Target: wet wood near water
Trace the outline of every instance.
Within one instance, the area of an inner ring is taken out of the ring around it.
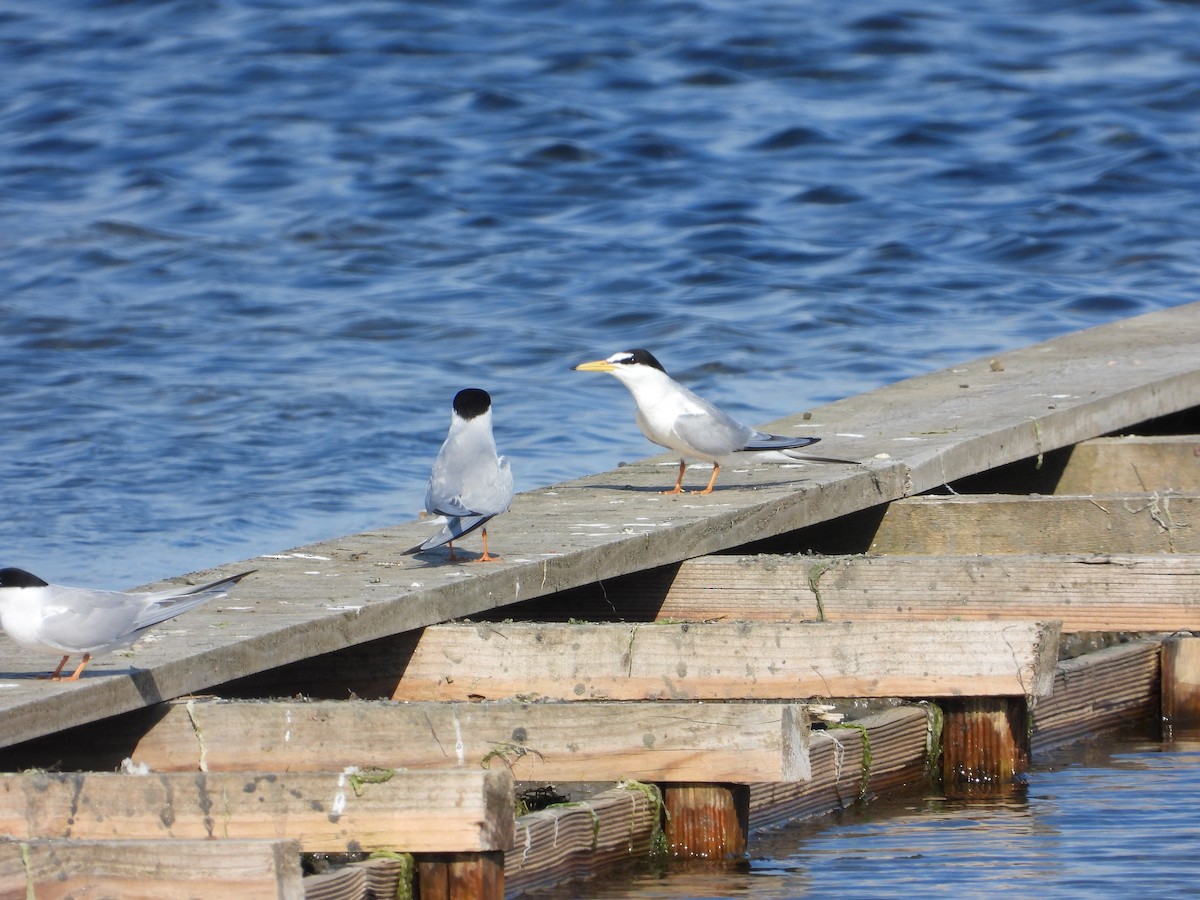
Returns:
[[[0,898],[36,898],[40,900],[63,900],[86,897],[119,897],[123,900],[188,900],[195,897],[235,897],[247,900],[304,900],[299,844],[290,840],[249,841],[243,840],[112,840],[53,840],[21,841],[0,839]]]
[[[589,798],[523,815],[516,820],[514,841],[505,856],[505,888],[509,896],[591,874],[600,869],[626,860],[645,859],[655,852],[654,841],[662,826],[661,798],[653,787],[640,784],[613,787]]]
[[[1163,642],[1161,662],[1162,668],[1162,712],[1164,736],[1170,738],[1175,728],[1200,725],[1200,638],[1192,636],[1173,636]]]
[[[1036,754],[1073,741],[1100,734],[1157,717],[1159,713],[1159,657],[1161,642],[1157,640],[1140,640],[1103,649],[1057,663],[1053,688],[1050,695],[1039,699],[1032,709],[1031,752]]]
[[[748,840],[750,790],[748,785],[703,783],[667,785],[663,789],[666,823],[666,839],[670,854],[677,859],[717,861],[741,857],[746,851]]]
[[[948,797],[968,797],[974,794],[1008,790],[1028,768],[1030,757],[1028,734],[1028,711],[1024,698],[1000,697],[973,697],[945,702],[942,735],[943,762],[942,767],[943,787]]]
[[[632,584],[611,588],[610,595],[629,618],[652,617],[698,621],[731,619],[755,621],[868,621],[968,619],[1061,620],[1064,631],[1171,631],[1200,625],[1200,555],[1134,555],[1106,556],[1071,555],[915,556],[710,556],[681,563],[665,589],[660,581],[642,589]]]
[[[339,852],[402,848],[410,852],[482,852],[508,848],[512,838],[513,786],[508,771],[454,771],[427,773],[365,771],[357,773],[210,773],[129,775],[106,773],[64,775],[40,772],[0,775],[0,832],[21,839],[141,840],[158,839],[295,839],[304,851]]]
[[[356,766],[425,770],[507,768],[517,781],[575,781],[631,779],[646,782],[714,780],[720,781],[797,780],[806,774],[808,728],[802,705],[761,703],[546,703],[492,702],[458,703],[338,701],[310,702],[242,702],[210,701],[174,704],[128,751],[134,762],[162,771],[265,771],[291,772]]]
[[[924,782],[929,772],[929,745],[935,742],[931,730],[935,724],[932,708],[927,706],[902,706],[843,725],[812,733],[809,754],[812,772],[811,780],[799,783],[755,783],[750,786],[750,829],[763,828],[844,808],[873,795]]]
[[[1060,630],[1057,622],[944,622],[833,623],[643,624],[543,624],[499,623],[432,626],[421,635],[395,690],[395,700],[499,699],[512,697],[567,700],[800,699],[815,697],[1041,695],[1050,689]]]
[[[257,567],[228,601],[191,612],[125,657],[98,660],[77,684],[49,684],[32,679],[47,663],[6,643],[0,681],[0,744],[12,744],[294,662],[453,618],[475,615],[513,603],[785,534],[1148,420],[1200,405],[1200,372],[1194,359],[1200,306],[1192,303],[1004,353],[1002,368],[983,358],[768,424],[775,432],[824,434],[827,453],[862,460],[863,466],[731,467],[712,496],[663,497],[659,493],[670,461],[664,457],[521,495],[493,530],[506,549],[506,562],[491,566],[448,565],[436,554],[417,560],[402,553],[428,533],[428,525],[416,522],[328,541],[195,575],[196,579]]]

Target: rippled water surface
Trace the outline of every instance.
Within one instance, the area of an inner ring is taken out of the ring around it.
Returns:
[[[498,437],[524,489],[599,470],[653,451],[632,425],[630,398],[612,379],[568,373],[568,365],[634,346],[649,346],[680,379],[754,423],[970,358],[1200,296],[1200,8],[1186,3],[1103,0],[1068,3],[712,0],[452,3],[274,0],[0,3],[0,460],[2,560],[58,581],[122,587],[413,517],[456,390],[478,384],[494,394]]]
[[[1025,796],[1002,800],[901,800],[877,803],[833,821],[824,818],[756,836],[751,842],[749,872],[694,872],[678,866],[667,877],[645,875],[619,883],[597,882],[543,896],[597,900],[795,900],[799,898],[846,898],[873,900],[883,897],[1031,898],[1065,900],[1101,897],[1176,898],[1196,896],[1199,882],[1194,861],[1200,858],[1200,827],[1195,814],[1195,800],[1200,791],[1200,740],[1158,744],[1128,738],[1059,752],[1030,773]]]

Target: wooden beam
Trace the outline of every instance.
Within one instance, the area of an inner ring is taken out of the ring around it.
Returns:
[[[157,771],[306,771],[357,766],[417,770],[507,768],[518,781],[560,781],[633,780],[649,782],[712,780],[749,782],[799,779],[806,770],[807,725],[801,705],[735,702],[716,705],[672,702],[627,704],[617,703],[424,702],[404,703],[356,701],[290,702],[199,701],[173,704],[131,751],[132,759]]]
[[[718,861],[739,858],[745,854],[748,841],[749,805],[750,791],[748,785],[733,784],[696,783],[670,785],[663,788],[666,825],[666,838],[671,856],[677,859]]]
[[[1200,620],[1200,555],[1045,556],[1039,555],[962,556],[821,556],[711,556],[683,563],[663,597],[661,586],[642,594],[633,583],[619,601],[627,614],[700,621],[723,619],[784,622],[822,619],[826,621],[883,622],[898,619],[937,621],[950,617],[983,620],[1010,619],[1061,620],[1064,631],[1171,631],[1194,627]]]
[[[22,840],[51,839],[108,840],[191,839],[296,839],[304,852],[354,852],[387,849],[415,852],[481,852],[506,848],[512,839],[513,787],[508,771],[449,771],[441,773],[365,770],[333,774],[217,773],[128,775],[122,774],[56,774],[41,772],[0,775],[0,832]]]
[[[1175,729],[1200,724],[1200,638],[1192,636],[1173,636],[1162,643],[1162,714],[1164,737],[1171,738]]]
[[[535,624],[507,623],[435,626],[425,630],[395,691],[395,699],[418,700],[498,699],[512,697],[567,700],[649,700],[800,699],[813,697],[1041,695],[1050,689],[1059,636],[1058,622],[921,622],[892,621],[876,623],[600,624]]]
[[[1200,435],[1166,436],[1132,436],[1104,437],[1081,442],[1073,447],[1055,490],[1055,494],[1110,494],[1119,492],[1200,493]]]
[[[1117,645],[1059,662],[1056,666],[1053,689],[1050,695],[1039,699],[1032,709],[1031,751],[1035,756],[1067,743],[1097,735],[1156,717],[1159,710],[1159,656],[1161,643],[1154,639]]]
[[[1062,554],[1107,554],[1200,553],[1200,520],[1200,496],[1188,495],[1106,493],[1087,497],[987,495],[920,496],[889,504],[867,552],[882,555]]]
[[[942,764],[943,786],[947,796],[956,798],[1005,794],[1013,789],[1016,779],[1027,771],[1030,757],[1028,733],[1028,711],[1024,698],[1000,697],[974,697],[946,701],[944,708],[942,739]]]
[[[120,897],[124,900],[188,900],[195,897],[224,896],[259,900],[304,900],[299,844],[290,840],[42,840],[28,841],[5,839],[0,840],[0,897],[58,900],[74,897]]]
[[[463,854],[429,854],[420,856],[417,861],[417,871],[418,889],[420,900],[462,900],[467,897],[473,900],[502,900],[505,896],[504,863],[504,852],[496,850],[485,853]]]

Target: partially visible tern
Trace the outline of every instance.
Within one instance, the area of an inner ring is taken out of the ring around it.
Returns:
[[[124,592],[54,585],[18,567],[0,568],[0,626],[15,642],[32,649],[63,657],[49,679],[77,681],[93,656],[130,645],[147,629],[177,616],[201,604],[228,595],[227,589],[252,572],[246,572],[198,586],[186,586],[154,592]],[[62,671],[71,655],[80,655],[82,660],[70,676],[62,677]]]

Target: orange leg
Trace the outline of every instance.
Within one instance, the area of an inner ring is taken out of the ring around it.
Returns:
[[[681,459],[679,469],[677,481],[673,489],[659,492],[663,494],[676,495],[682,493],[682,482],[687,465],[685,460]]]
[[[51,674],[35,676],[39,679],[44,680],[60,680],[61,674],[62,671],[69,659],[69,655],[64,655],[57,667]]]
[[[89,663],[91,659],[90,654],[85,653],[80,664],[75,670],[72,675],[62,680],[71,681],[77,681],[85,668]]]
[[[447,546],[449,547],[449,557],[452,562],[457,560],[452,542],[447,542]]]
[[[692,492],[694,493],[704,495],[710,494],[713,490],[715,482],[720,470],[719,464],[714,463],[714,467],[712,475],[706,488],[702,490]]]
[[[485,527],[482,531],[483,555],[474,561],[479,562],[486,562],[501,561],[502,557],[490,556],[487,549],[487,532]]]

